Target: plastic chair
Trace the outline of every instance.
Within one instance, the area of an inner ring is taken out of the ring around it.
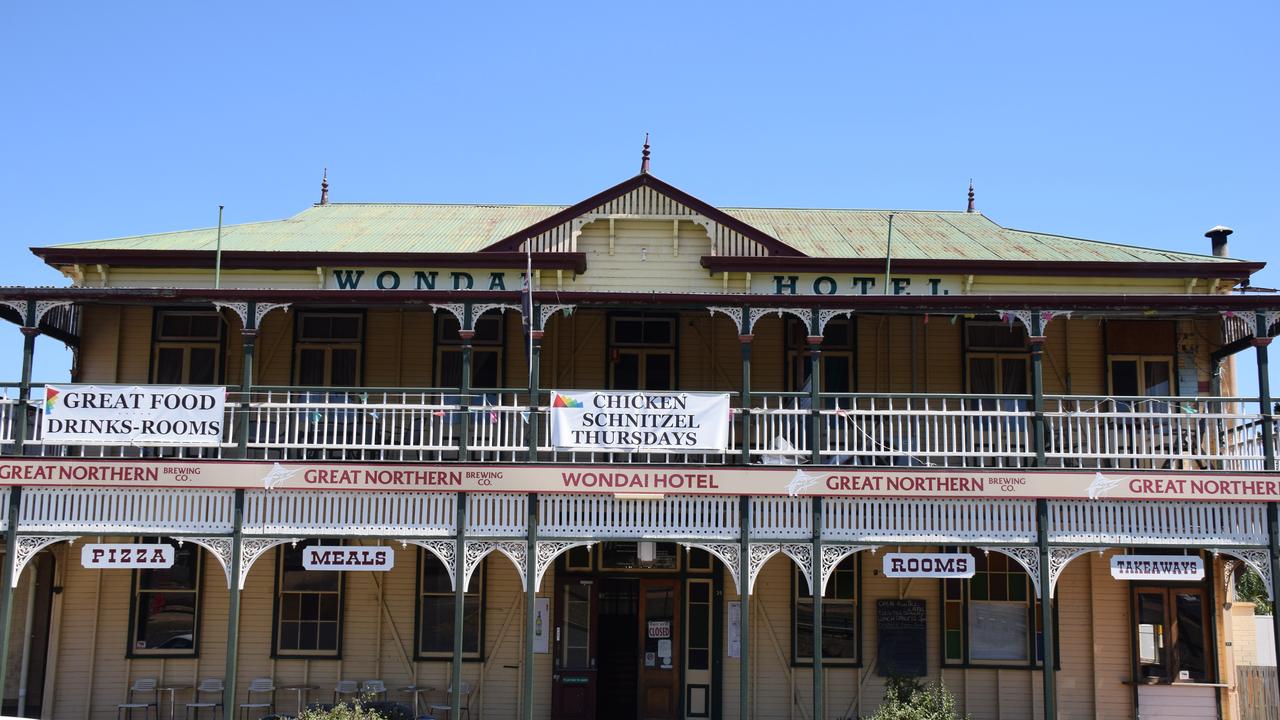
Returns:
[[[258,716],[274,714],[275,690],[274,681],[270,678],[261,677],[253,679],[246,692],[246,702],[239,705],[239,717],[243,720],[248,718],[250,710],[267,710]],[[254,702],[254,694],[260,695],[267,694],[267,702]]]
[[[472,692],[472,685],[468,682],[464,681],[460,683],[461,700],[459,711],[461,715],[470,718],[469,711],[469,704]],[[432,716],[447,715],[451,714],[451,702],[452,688],[451,686],[445,691],[450,701],[442,704],[436,704],[430,705],[428,709]],[[449,720],[458,720],[458,719],[450,717]]]
[[[217,678],[206,678],[197,685],[194,692],[193,702],[186,703],[184,717],[190,720],[199,720],[199,711],[203,709],[209,709],[213,711],[213,719],[217,720],[225,714],[222,700],[222,696],[225,688],[222,680]],[[212,702],[201,701],[201,695],[213,693],[216,700]]]
[[[377,696],[379,700],[387,700],[388,690],[383,681],[378,679],[365,680],[362,684],[361,691],[362,695],[372,695]]]
[[[339,680],[334,689],[334,703],[336,704],[342,701],[342,696],[355,696],[359,694],[359,686],[357,682],[353,680]]]
[[[126,694],[126,702],[117,705],[117,718],[129,719],[133,710],[141,708],[144,712],[144,719],[150,717],[151,709],[155,707],[157,719],[159,714],[159,697],[158,684],[156,678],[139,678],[133,682]],[[136,694],[151,693],[153,699],[149,702],[140,702],[134,699]]]

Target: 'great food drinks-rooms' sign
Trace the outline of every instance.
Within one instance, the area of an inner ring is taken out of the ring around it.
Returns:
[[[45,442],[104,445],[217,446],[222,440],[226,390],[220,387],[142,386],[61,384],[46,385],[41,415],[41,436]]]

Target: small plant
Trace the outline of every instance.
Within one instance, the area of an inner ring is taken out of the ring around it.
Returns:
[[[938,681],[924,685],[912,678],[893,677],[887,682],[885,700],[873,715],[869,716],[866,720],[969,720],[969,715],[957,712],[955,699],[942,682]]]
[[[298,715],[297,720],[415,720],[411,708],[399,703],[374,701],[370,696],[336,704],[317,704],[309,706]]]

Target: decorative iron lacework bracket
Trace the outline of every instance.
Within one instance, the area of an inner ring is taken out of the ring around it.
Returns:
[[[821,578],[819,584],[820,592],[824,593],[831,575],[839,564],[848,557],[863,550],[875,550],[875,546],[869,545],[824,544],[821,547]]]
[[[557,312],[565,310],[571,310],[577,306],[569,304],[553,304],[549,305],[541,305],[539,308],[539,316],[538,330],[544,330],[547,321]]]
[[[17,540],[17,546],[14,558],[15,563],[11,587],[17,588],[23,570],[40,551],[60,541],[73,542],[77,537],[59,536],[28,536],[18,535]]]
[[[738,579],[740,570],[739,553],[739,545],[735,543],[712,543],[682,542],[681,545],[688,549],[701,549],[720,560],[729,570],[733,578],[736,589],[741,592]]]
[[[525,541],[501,541],[467,540],[465,544],[465,554],[462,571],[463,588],[468,587],[471,576],[486,555],[496,550],[509,558],[515,564],[523,588],[527,569],[527,549]]]
[[[1028,336],[1034,336],[1033,321],[1036,311],[1026,310],[1002,310],[998,311],[1002,320],[1011,317],[1022,323]],[[1053,319],[1060,316],[1069,318],[1073,311],[1055,310],[1042,310],[1038,312],[1041,323],[1040,333],[1042,337],[1046,332],[1047,328]]]
[[[24,325],[26,321],[27,311],[30,301],[6,300],[0,300],[0,304],[7,306],[14,310],[19,315],[19,325]]]
[[[542,580],[546,572],[554,562],[555,558],[573,548],[578,547],[588,547],[595,545],[598,541],[546,541],[540,540],[536,542],[535,575],[535,590],[540,589]]]
[[[771,313],[776,314],[779,318],[785,313],[793,316],[803,321],[807,330],[811,326],[812,318],[812,310],[805,308],[756,308],[754,307],[750,309],[747,330],[747,334],[752,334],[754,331],[754,327],[758,320]]]
[[[466,308],[464,303],[433,303],[429,305],[432,309],[433,313],[442,310],[446,311],[453,315],[457,320],[460,328],[467,328]]]
[[[240,575],[238,579],[238,589],[243,591],[249,573],[254,563],[271,548],[287,543],[299,543],[303,538],[242,538],[240,550]]]
[[[1049,594],[1050,598],[1056,596],[1056,586],[1060,576],[1071,561],[1098,549],[1090,547],[1051,547],[1049,555],[1050,563],[1050,589]]]
[[[825,326],[834,318],[839,316],[852,317],[854,310],[828,309],[819,309],[818,314],[818,334],[823,335],[825,331]]]
[[[1232,556],[1247,565],[1258,573],[1261,577],[1269,599],[1275,599],[1272,595],[1272,577],[1273,569],[1271,565],[1269,550],[1261,549],[1246,549],[1240,548],[1220,549],[1214,548],[1212,553]],[[1234,567],[1224,570],[1224,580],[1229,586]]]
[[[495,309],[508,310],[521,311],[520,306],[512,304],[500,303],[489,303],[485,304],[472,305],[472,327],[474,328],[475,322],[485,313]]]
[[[749,563],[747,594],[754,594],[754,587],[758,574],[770,558],[780,552],[788,556],[800,570],[811,587],[813,574],[812,551],[811,545],[804,543],[750,543],[748,551]]]
[[[1042,597],[1041,593],[1039,573],[1040,565],[1038,548],[1033,546],[1001,547],[980,547],[984,552],[995,551],[1006,555],[1019,563],[1029,575],[1037,597]]]
[[[213,301],[213,305],[219,309],[230,309],[238,315],[244,329],[258,329],[266,315],[277,309],[283,309],[286,313],[290,307],[290,303],[259,303],[255,306],[255,310],[252,327],[249,323],[248,303],[239,301],[230,302],[218,301]]]
[[[41,300],[36,302],[35,307],[35,325],[38,327],[46,314],[50,311],[56,308],[72,305],[74,301],[66,300]]]
[[[743,330],[743,310],[741,307],[725,306],[708,306],[709,314],[713,316],[718,312],[730,318],[734,322],[735,328],[741,334]]]
[[[415,545],[432,553],[444,566],[451,584],[451,589],[456,587],[455,554],[455,541],[451,539],[430,540],[426,539],[406,539],[397,540],[402,546]]]
[[[191,542],[202,547],[211,553],[219,562],[227,578],[227,585],[230,590],[232,586],[231,563],[233,556],[233,540],[229,537],[174,537],[180,545],[185,542]]]

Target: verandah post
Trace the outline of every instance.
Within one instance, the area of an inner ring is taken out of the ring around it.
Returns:
[[[466,586],[465,567],[465,533],[467,509],[466,493],[458,492],[457,497],[455,550],[454,617],[452,657],[452,673],[449,686],[450,696],[451,718],[458,718],[461,706],[462,663],[464,635],[463,625],[465,620],[464,610]]]
[[[18,402],[13,408],[14,438],[15,455],[23,456],[28,433],[27,424],[35,343],[39,330],[36,326],[36,301],[27,300],[25,308],[25,315],[21,329],[23,337],[23,353]]]
[[[1030,348],[1032,396],[1032,444],[1035,455],[1035,467],[1044,467],[1046,463],[1045,436],[1045,409],[1043,387],[1043,366],[1042,361],[1043,349],[1046,339],[1043,333],[1040,311],[1032,311],[1031,335],[1028,339]]]
[[[539,419],[538,412],[540,388],[540,365],[541,343],[544,334],[542,330],[531,330],[528,391],[528,421],[527,425],[528,457],[528,462],[536,462],[538,458],[539,436]],[[534,313],[539,312],[535,306]]]
[[[1039,558],[1040,616],[1043,638],[1043,690],[1044,720],[1056,720],[1055,632],[1052,608],[1049,541],[1048,536],[1049,524],[1048,501],[1039,498],[1036,502],[1037,524],[1037,543]],[[1032,443],[1035,454],[1035,467],[1046,466],[1044,399],[1042,354],[1045,341],[1041,313],[1037,310],[1032,312],[1029,342],[1031,359],[1032,411]]]
[[[15,582],[17,555],[17,531],[21,502],[21,486],[13,486],[10,491],[8,513],[8,523],[5,535],[5,555],[0,580],[0,648],[0,679],[0,701],[3,701],[3,692],[7,678],[8,664],[7,660],[10,641],[13,589]]]
[[[236,437],[237,457],[246,458],[248,453],[250,401],[256,340],[258,332],[256,321],[257,305],[256,301],[249,301],[244,319],[245,326],[242,330],[242,376],[240,388],[241,398],[239,410],[241,414],[236,429]]]
[[[471,414],[472,410],[471,387],[472,378],[471,365],[473,347],[472,342],[475,332],[473,328],[471,303],[464,303],[464,309],[459,331],[459,335],[462,342],[461,349],[461,385],[459,394],[460,402],[463,407],[461,427],[461,435],[459,439],[459,460],[465,462],[468,458],[468,451],[472,421]]]
[[[745,305],[742,309],[743,319],[739,329],[739,339],[741,350],[741,385],[740,404],[741,426],[740,440],[741,446],[741,464],[746,465],[751,465],[751,421],[750,412],[752,404],[751,393],[751,362],[753,337],[750,326],[750,310]]]
[[[240,615],[240,601],[241,589],[240,584],[243,522],[245,493],[244,489],[237,489],[234,494],[233,529],[229,570],[229,602],[223,699],[224,717],[234,717],[236,695],[238,655],[238,635]]]
[[[821,542],[823,497],[814,497],[812,517],[812,541],[811,564],[813,607],[813,719],[820,720],[824,717],[823,610],[822,604],[824,589],[821,556]]]
[[[1256,312],[1256,324],[1253,342],[1256,352],[1260,417],[1264,457],[1264,469],[1273,472],[1276,468],[1273,421],[1269,381],[1269,369],[1268,346],[1271,340],[1265,315]],[[1280,601],[1280,518],[1280,507],[1274,502],[1267,504],[1268,533],[1271,574],[1271,593],[1273,602]],[[1273,638],[1280,638],[1280,613],[1273,612]]]
[[[521,716],[524,720],[532,720],[534,711],[535,698],[534,679],[534,640],[536,633],[536,574],[537,502],[537,493],[527,493],[527,537],[525,570],[526,574],[526,619],[524,652],[523,693]]]
[[[741,720],[747,720],[750,716],[749,699],[749,682],[750,678],[749,655],[750,564],[749,549],[750,510],[750,496],[739,496],[740,532],[738,581],[739,595],[739,650],[740,672],[739,697],[739,716]]]
[[[818,328],[817,311],[814,309],[810,325],[809,334],[806,340],[808,346],[810,370],[809,378],[810,394],[810,444],[811,448],[810,457],[811,464],[816,465],[821,462],[821,448],[822,418],[820,410],[820,390],[821,386],[820,377],[821,345],[823,338]]]

